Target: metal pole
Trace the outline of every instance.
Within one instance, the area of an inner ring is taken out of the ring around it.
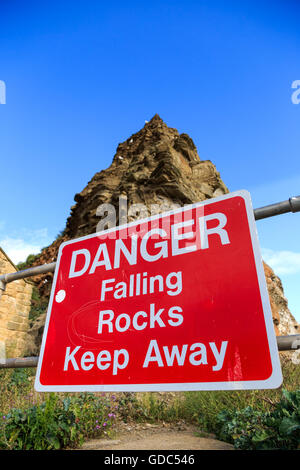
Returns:
[[[254,209],[254,214],[255,220],[258,220],[286,213],[291,212],[295,213],[300,211],[300,196],[294,196],[285,201],[280,202],[276,203],[266,206],[260,208]]]
[[[254,216],[256,220],[278,215],[289,212],[300,212],[300,196],[295,196],[288,199],[289,200],[254,209]],[[1,296],[1,292],[5,290],[5,284],[11,282],[15,280],[21,279],[46,273],[55,271],[56,261],[51,263],[42,265],[30,268],[25,270],[19,271],[12,273],[0,275],[0,298]]]
[[[33,367],[37,367],[38,361],[38,357],[26,357],[24,358],[16,358],[0,359],[0,368],[22,368]]]
[[[56,262],[46,264],[19,271],[12,273],[11,273],[0,275],[0,283],[7,283],[20,279],[22,279],[49,272],[54,272],[55,270]]]
[[[26,357],[24,358],[16,358],[0,359],[0,368],[22,368],[37,367],[39,357]],[[280,336],[276,337],[277,341],[278,351],[294,351],[300,349],[300,334],[296,334],[298,335]]]
[[[255,220],[258,220],[286,213],[291,212],[295,213],[300,211],[300,196],[294,196],[285,201],[254,209],[254,214]],[[0,275],[0,300],[2,294],[5,290],[6,284],[13,281],[46,273],[55,271],[56,262],[51,262],[53,263],[46,264],[15,272]],[[300,335],[291,335],[287,336],[276,337],[279,351],[294,350],[300,348]],[[36,367],[38,359],[37,357],[33,357],[29,358],[20,358],[0,360],[0,368],[7,367]]]
[[[0,280],[0,300],[1,298],[1,297],[6,288],[6,283],[4,281]]]
[[[295,350],[300,349],[300,334],[295,334],[297,335],[278,336],[277,339],[278,350],[281,351]]]

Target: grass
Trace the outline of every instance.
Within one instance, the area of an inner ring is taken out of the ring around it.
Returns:
[[[266,412],[271,410],[280,399],[282,395],[282,389],[291,390],[295,390],[300,388],[300,365],[295,364],[286,356],[281,355],[281,360],[283,379],[283,383],[280,388],[271,390],[249,390],[227,391],[197,391],[163,394],[147,393],[141,394],[138,398],[145,416],[157,421],[165,421],[182,420],[192,424],[197,424],[202,431],[214,432],[217,424],[217,416],[222,409],[226,409],[230,411],[237,410],[241,410],[249,406],[258,411]]]
[[[0,434],[5,429],[6,417],[10,415],[15,429],[11,436],[19,435],[18,445],[13,439],[10,443],[6,435],[6,447],[2,438],[2,447],[12,449],[15,444],[22,448],[34,448],[33,439],[38,439],[40,445],[55,445],[61,448],[72,445],[79,445],[83,441],[92,437],[111,436],[119,421],[148,422],[152,423],[184,421],[188,424],[197,425],[200,433],[215,433],[218,422],[217,417],[220,411],[225,410],[231,411],[244,409],[249,406],[258,411],[264,412],[272,410],[281,397],[283,388],[292,391],[300,388],[300,366],[291,362],[285,355],[281,355],[283,378],[283,384],[279,389],[271,390],[262,390],[169,392],[120,393],[112,394],[56,394],[38,393],[33,388],[35,369],[0,369]],[[52,436],[49,443],[45,443],[41,435],[49,433],[45,431],[47,423],[37,423],[36,419],[42,419],[44,409],[48,410],[48,421],[52,423]],[[25,422],[31,422],[31,428],[25,430]],[[59,442],[53,436],[55,432],[60,434]],[[59,419],[62,424],[59,428],[55,424]],[[31,434],[32,426],[36,431],[36,436]],[[21,425],[23,434],[16,432]],[[72,443],[67,436],[72,434],[73,438]],[[19,410],[14,414],[12,418],[12,410]]]
[[[23,450],[47,450],[78,447],[86,440],[90,438],[113,435],[115,425],[117,408],[115,395],[84,393],[71,394],[67,393],[39,393],[33,390],[34,369],[5,369],[0,371],[0,449]]]
[[[217,434],[219,423],[218,416],[221,410],[226,410],[232,412],[250,407],[259,412],[265,413],[273,410],[282,397],[282,393],[283,389],[290,391],[300,390],[300,365],[295,364],[285,355],[281,355],[281,361],[283,377],[283,385],[277,389],[267,390],[210,391],[172,392],[166,393],[158,392],[130,393],[121,400],[120,413],[124,420],[145,421],[158,423],[161,422],[169,422],[183,421],[187,424],[192,424],[197,426],[201,434],[211,433]]]

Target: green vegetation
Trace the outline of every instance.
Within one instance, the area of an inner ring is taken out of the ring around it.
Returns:
[[[231,443],[236,449],[300,449],[300,366],[292,363],[287,357],[281,356],[283,374],[284,378],[283,386],[275,390],[232,391],[163,393],[157,392],[104,394],[106,393],[86,393],[70,394],[64,393],[48,394],[38,393],[33,390],[34,369],[0,369],[0,449],[59,449],[80,447],[82,442],[92,437],[111,436],[120,421],[131,422],[169,423],[182,422],[197,425],[200,436],[204,433],[213,433],[218,439]]]
[[[33,255],[35,254],[30,254],[26,259],[24,262],[21,262],[16,265],[18,269],[18,270],[22,270],[30,268],[33,264],[35,260],[39,257],[39,254]]]
[[[89,438],[110,435],[113,429],[116,416],[115,399],[105,394],[98,395],[89,393],[71,394],[38,394],[32,391],[32,382],[33,378],[32,371],[28,369],[17,369],[13,370],[1,370],[0,419],[0,449],[17,450],[58,450],[58,449],[79,447],[83,441]]]
[[[32,325],[37,318],[42,314],[46,312],[48,306],[48,302],[49,300],[46,296],[42,297],[39,292],[38,288],[34,285],[32,292],[31,302],[31,306],[28,319],[29,317],[30,326],[33,326]]]
[[[66,228],[65,228],[62,230],[56,235],[55,240],[58,240],[63,237],[66,233]]]
[[[283,390],[281,400],[275,405],[273,410],[265,412],[258,411],[249,406],[241,410],[236,410],[232,411],[224,410],[219,413],[217,417],[217,437],[221,440],[229,442],[233,444],[235,448],[246,450],[256,450],[275,449],[290,450],[297,449],[300,445],[300,389],[294,392],[290,392]]]

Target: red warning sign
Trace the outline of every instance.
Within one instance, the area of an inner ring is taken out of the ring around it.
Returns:
[[[272,388],[279,387],[282,379],[276,340],[250,196],[245,190],[233,193],[109,230],[66,242],[60,246],[39,359],[35,387],[39,391],[113,391],[202,390]]]

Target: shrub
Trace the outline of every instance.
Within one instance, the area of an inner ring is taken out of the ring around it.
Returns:
[[[119,415],[122,419],[122,420],[126,422],[130,420],[143,420],[147,418],[147,413],[142,401],[138,399],[135,393],[131,392],[125,392],[120,395],[118,401],[118,409]]]
[[[14,408],[10,410],[8,414],[2,417],[2,421],[0,425],[0,448],[4,449],[23,450],[52,450],[79,446],[85,438],[106,433],[111,427],[115,417],[114,413],[111,412],[110,401],[104,397],[98,397],[92,394],[85,393],[75,396],[59,396],[51,393],[44,402],[32,406],[27,408]]]
[[[24,368],[19,368],[21,369],[13,369],[8,384],[8,389],[10,389],[13,387],[24,386],[28,385],[28,380],[29,374],[28,369]]]
[[[264,412],[255,410],[249,406],[241,410],[222,410],[217,417],[217,423],[216,434],[219,439],[232,443],[237,449],[252,450],[256,449],[260,450],[265,449],[295,449],[300,448],[300,390],[290,392],[283,390],[281,400],[277,403],[272,411]]]
[[[51,393],[50,396],[46,401],[39,405],[35,405],[25,410],[15,408],[10,411],[7,416],[3,416],[3,419],[1,428],[0,447],[17,450],[43,450],[60,449],[73,443],[78,443],[80,436],[79,430],[76,424],[76,417],[74,413],[70,408],[68,402],[64,401],[60,405],[58,402],[58,397]]]
[[[104,393],[99,396],[95,394],[85,392],[78,395],[69,396],[64,400],[67,400],[76,417],[76,422],[78,423],[83,439],[98,436],[104,433],[108,434],[114,423],[115,418],[116,418],[114,401],[110,400],[109,396]]]

